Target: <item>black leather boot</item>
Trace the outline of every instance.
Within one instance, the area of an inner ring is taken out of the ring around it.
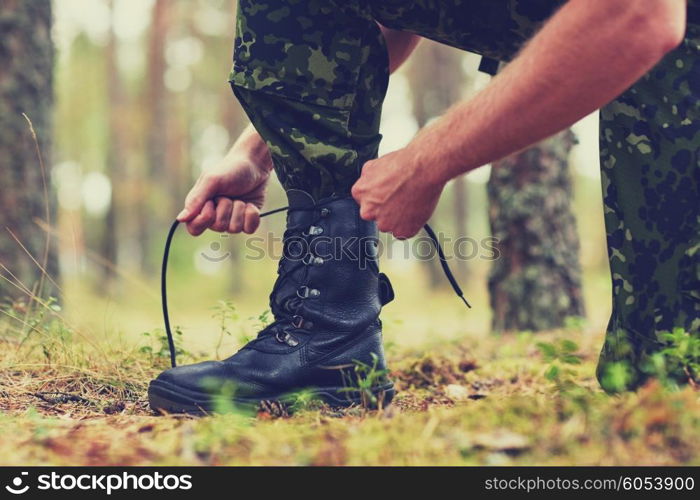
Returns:
[[[256,404],[262,400],[283,401],[292,400],[297,392],[305,391],[333,406],[361,404],[387,405],[394,395],[393,384],[387,379],[379,313],[382,306],[394,298],[387,276],[379,273],[377,263],[377,232],[375,224],[360,218],[358,204],[350,197],[325,199],[317,202],[306,192],[290,189],[286,231],[284,235],[284,256],[279,263],[278,276],[270,297],[270,305],[275,321],[260,332],[257,338],[224,361],[210,361],[168,369],[161,374],[149,385],[149,403],[154,410],[195,413],[214,411],[215,402],[224,395],[237,404]]]

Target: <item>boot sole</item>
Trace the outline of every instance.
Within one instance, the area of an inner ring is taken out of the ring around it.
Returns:
[[[163,412],[179,414],[202,415],[216,413],[216,409],[222,404],[220,397],[214,394],[186,389],[160,380],[154,380],[149,384],[148,395],[150,408],[157,412]],[[364,403],[359,391],[348,392],[344,387],[329,387],[327,388],[311,388],[303,390],[305,394],[310,395],[312,399],[321,401],[334,408],[346,408],[352,406],[360,406]],[[239,408],[250,410],[256,410],[262,401],[267,401],[279,403],[286,407],[292,405],[297,399],[296,393],[302,391],[294,391],[294,393],[283,393],[273,394],[252,398],[242,398],[234,397],[228,402]],[[381,407],[387,407],[396,393],[392,382],[386,384],[372,389],[372,393],[381,403]]]

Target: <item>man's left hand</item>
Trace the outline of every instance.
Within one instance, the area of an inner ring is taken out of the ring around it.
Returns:
[[[428,175],[418,159],[404,148],[365,163],[360,178],[352,187],[352,195],[360,206],[360,215],[363,219],[376,221],[379,231],[392,233],[397,239],[408,238],[416,234],[428,220],[434,211],[445,183],[429,179],[435,175]]]

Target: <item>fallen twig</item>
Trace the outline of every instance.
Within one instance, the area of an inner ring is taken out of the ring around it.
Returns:
[[[31,395],[49,404],[63,404],[69,402],[76,402],[91,405],[95,404],[90,400],[78,395],[57,391],[45,391],[43,392],[39,392],[31,393]],[[55,397],[51,397],[48,395],[56,395]]]

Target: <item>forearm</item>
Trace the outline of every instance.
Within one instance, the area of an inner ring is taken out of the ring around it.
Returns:
[[[427,179],[440,183],[486,163],[494,161],[539,141],[570,125],[615,98],[655,65],[661,57],[681,41],[685,26],[685,0],[570,0],[531,41],[517,58],[480,93],[471,100],[455,106],[433,125],[426,128],[407,147],[407,154],[426,166],[423,173]]]
[[[249,124],[240,135],[226,155],[227,160],[242,155],[246,156],[252,163],[267,172],[269,172],[273,169],[273,165],[268,146],[255,129],[252,124]],[[235,162],[228,162],[232,164]]]

